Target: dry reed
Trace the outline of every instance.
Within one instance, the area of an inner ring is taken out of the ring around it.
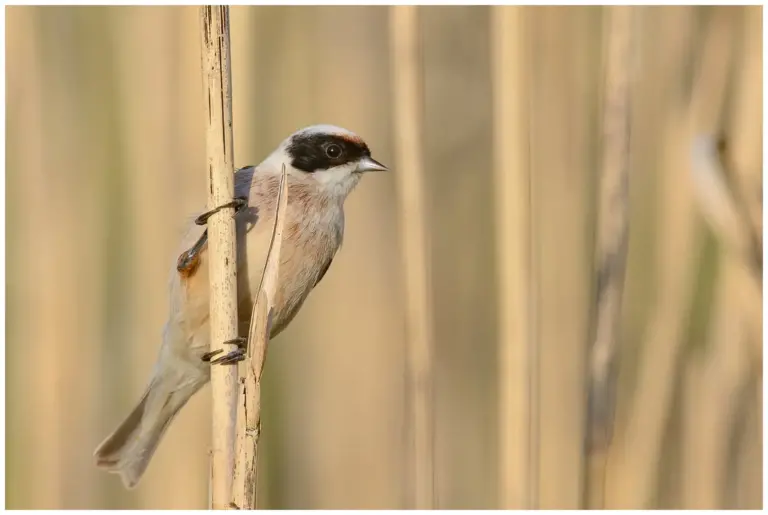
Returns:
[[[10,296],[19,295],[15,309],[23,313],[34,313],[27,323],[18,325],[8,320],[7,339],[24,338],[36,324],[35,338],[42,342],[54,342],[60,338],[73,337],[65,324],[72,318],[71,302],[60,303],[67,294],[65,285],[58,282],[62,277],[55,269],[62,264],[73,265],[65,256],[52,254],[47,243],[53,241],[54,235],[66,229],[67,225],[49,223],[48,209],[66,207],[46,200],[55,197],[44,172],[53,162],[45,150],[59,157],[72,158],[62,152],[74,143],[69,139],[57,139],[45,118],[53,113],[41,102],[21,102],[16,106],[8,106],[8,116],[18,116],[18,128],[25,136],[16,149],[9,149],[8,163],[25,171],[21,177],[8,173],[8,190],[18,192],[18,198],[29,198],[28,202],[15,205],[13,195],[7,198],[8,233],[37,234],[36,238],[26,238],[17,246],[8,246],[8,267],[18,267],[18,279],[27,291],[18,291],[9,280],[8,291]],[[35,452],[20,452],[10,445],[6,462],[17,464],[18,475],[46,486],[46,495],[34,504],[41,508],[55,508],[64,504],[66,493],[61,474],[64,450],[61,439],[51,438],[49,428],[62,426],[62,402],[46,388],[28,388],[26,373],[14,377],[25,382],[23,408],[17,412],[17,418],[24,422],[25,429],[23,433],[16,428],[16,433],[35,442]],[[23,72],[15,79],[9,76],[8,90],[12,96],[15,87],[36,99],[41,99],[50,74],[38,57],[43,51],[40,39],[43,29],[39,13],[18,6],[7,8],[7,47],[9,51],[7,65]],[[67,363],[66,356],[60,346],[52,345],[35,360],[33,370],[23,354],[14,354],[9,344],[7,355],[7,367],[17,370],[29,370],[42,377],[56,377],[61,363]],[[24,502],[14,493],[12,485],[20,487],[25,483],[8,474],[8,505]],[[58,91],[59,101],[74,101],[68,91]],[[8,433],[11,439],[15,429],[9,423]],[[62,50],[69,50],[69,43],[62,42]],[[58,305],[67,306],[67,311],[58,310]],[[15,375],[11,373],[8,377],[11,382]]]
[[[537,490],[533,484],[538,478],[532,474],[537,435],[532,431],[531,418],[536,410],[532,384],[535,379],[536,347],[532,332],[533,316],[531,245],[531,209],[530,170],[528,160],[528,76],[525,71],[528,61],[525,33],[525,10],[520,7],[493,7],[492,33],[494,108],[495,203],[498,277],[499,363],[499,504],[501,509],[529,509],[535,504],[531,494]]]
[[[595,172],[600,164],[596,145],[599,124],[595,115],[599,110],[601,9],[564,9],[548,7],[526,9],[526,32],[532,55],[527,70],[531,82],[528,90],[530,127],[529,132],[529,154],[531,190],[531,249],[533,304],[532,328],[536,350],[531,359],[535,375],[532,381],[532,430],[536,435],[531,475],[536,478],[532,495],[536,509],[575,509],[581,507],[584,487],[584,441],[585,421],[584,396],[587,378],[587,350],[592,289]]]
[[[595,261],[595,281],[594,315],[590,353],[586,435],[588,454],[586,462],[589,468],[586,474],[586,505],[593,508],[603,506],[607,451],[613,432],[617,364],[620,342],[620,329],[629,233],[629,197],[631,80],[633,71],[633,7],[605,7],[606,15],[604,81],[602,119],[602,161],[598,184],[599,199]]]
[[[200,70],[198,7],[14,7],[7,8],[7,382],[7,503],[9,508],[204,508],[210,396],[196,395],[171,427],[139,489],[129,492],[91,465],[89,449],[147,379],[167,313],[166,278],[180,221],[206,202]],[[725,136],[729,152],[718,163],[758,229],[762,214],[762,7],[687,7],[638,7],[638,71],[633,92],[631,224],[614,441],[611,446],[605,497],[609,508],[761,507],[762,503],[762,303],[760,282],[727,241],[733,236],[703,223],[690,169],[692,144],[700,135]],[[381,508],[401,505],[401,398],[399,329],[404,315],[398,277],[395,179],[414,170],[397,168],[393,174],[366,178],[347,202],[347,238],[334,266],[277,346],[270,344],[270,371],[263,377],[260,504],[278,508]],[[491,389],[506,349],[498,302],[510,294],[495,291],[504,252],[490,200],[504,194],[490,169],[492,115],[502,114],[487,97],[499,72],[489,59],[487,33],[500,9],[483,7],[421,7],[426,96],[422,148],[431,198],[432,281],[435,297],[437,496],[444,508],[490,506],[511,495],[493,473],[523,459],[510,453],[509,424],[522,425]],[[538,346],[538,420],[533,420],[532,499],[542,507],[579,507],[581,466],[589,309],[592,299],[594,180],[598,166],[601,7],[522,8],[528,62],[519,67],[528,79],[529,161],[531,189],[532,316],[528,327]],[[283,136],[308,123],[330,121],[359,131],[385,163],[391,161],[393,95],[384,64],[391,48],[386,7],[258,7],[231,8],[235,83],[251,90],[235,99],[240,165],[258,161]],[[736,26],[710,43],[712,23],[730,14]],[[691,91],[710,90],[697,104],[699,119],[691,128]],[[44,380],[30,382],[30,344],[43,348],[32,367]],[[719,63],[705,77],[696,72],[716,51]],[[502,395],[523,395],[507,388],[524,380],[502,377]],[[357,62],[355,73],[340,73],[338,63]],[[72,303],[72,277],[81,296]],[[41,327],[30,341],[28,326]]]
[[[265,362],[271,329],[273,310],[278,283],[281,248],[288,197],[288,177],[283,167],[276,203],[275,220],[270,245],[265,264],[262,279],[252,311],[248,339],[248,349],[245,364],[245,376],[241,382],[241,395],[242,401],[238,403],[236,448],[236,458],[234,471],[232,503],[238,509],[256,509],[258,490],[258,447],[261,430],[261,378]]]
[[[427,216],[427,200],[425,187],[422,150],[423,110],[423,95],[418,8],[414,6],[395,6],[390,9],[390,37],[393,62],[393,94],[395,126],[395,139],[397,179],[406,291],[405,305],[407,333],[406,373],[408,378],[409,408],[408,424],[411,432],[408,439],[410,474],[405,475],[412,489],[410,504],[417,509],[429,509],[435,506],[434,485],[433,337],[429,272],[429,254]]]
[[[762,325],[762,231],[753,214],[761,212],[759,196],[752,191],[756,183],[749,184],[751,170],[743,165],[751,160],[749,154],[755,155],[759,124],[748,127],[722,122],[722,126],[705,128],[720,134],[719,139],[710,134],[693,135],[691,158],[691,177],[699,211],[719,242],[721,249],[709,332],[706,337],[709,352],[692,362],[687,372],[687,421],[698,430],[686,440],[686,466],[690,471],[684,484],[684,506],[694,508],[716,508],[755,504],[748,497],[740,501],[734,491],[739,480],[729,480],[735,462],[731,442],[737,441],[742,430],[741,410],[754,405],[751,400],[760,372],[755,364],[762,355],[762,349],[754,329]],[[717,43],[710,43],[706,61],[713,76],[718,65],[724,70],[735,67],[738,59],[727,46],[723,49],[723,40],[735,46],[738,19],[726,16],[712,28],[721,34]],[[742,70],[724,82],[724,96],[731,95],[745,84],[737,80]],[[731,118],[744,117],[743,108]],[[748,88],[754,88],[754,81],[750,81]],[[739,98],[750,97],[748,91]]]
[[[656,489],[656,477],[666,435],[666,420],[674,404],[677,372],[686,328],[683,322],[690,302],[694,278],[689,270],[695,257],[693,242],[695,230],[690,193],[684,173],[677,173],[685,164],[686,112],[675,92],[666,90],[656,95],[657,116],[652,119],[661,132],[658,140],[663,146],[658,151],[660,160],[653,165],[659,169],[660,191],[657,195],[660,209],[654,229],[659,245],[659,255],[655,256],[660,268],[653,286],[659,294],[655,297],[641,357],[637,361],[637,387],[622,432],[616,434],[610,450],[605,499],[606,508],[648,508],[653,506]],[[689,59],[692,48],[694,21],[688,8],[679,8],[657,17],[658,11],[647,11],[643,23],[657,27],[662,41],[675,41],[666,48],[659,47],[655,49],[663,59],[658,74],[659,80],[670,83],[679,79],[681,69]]]
[[[213,209],[231,202],[234,196],[233,154],[229,20],[229,8],[225,6],[200,6],[203,85],[208,116],[206,129],[208,186],[209,190],[208,208]],[[223,345],[238,337],[235,222],[233,217],[234,207],[214,213],[207,221],[210,258],[210,306],[211,352],[224,348],[224,353],[233,350],[235,345]],[[212,366],[211,377],[212,400],[211,503],[212,509],[222,509],[230,506],[232,487],[237,390],[237,366]]]

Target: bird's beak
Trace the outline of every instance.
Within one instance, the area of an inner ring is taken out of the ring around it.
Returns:
[[[378,171],[388,171],[388,168],[370,157],[364,157],[358,161],[357,167],[355,171],[361,173],[365,172]]]

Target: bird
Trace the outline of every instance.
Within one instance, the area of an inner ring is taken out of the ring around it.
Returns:
[[[309,294],[323,278],[342,243],[344,232],[344,201],[365,173],[389,170],[371,157],[371,151],[363,139],[347,129],[325,124],[306,127],[290,135],[258,165],[240,168],[234,173],[235,199],[226,206],[236,207],[234,215],[237,249],[238,334],[247,335],[253,303],[259,287],[272,233],[279,184],[284,169],[289,184],[278,282],[270,338],[274,338],[293,320]],[[206,220],[217,208],[188,221],[180,244],[178,260],[170,275],[169,296],[169,315],[163,331],[162,342],[149,382],[139,402],[123,421],[94,451],[96,466],[109,472],[118,474],[127,490],[138,484],[169,425],[191,397],[210,381],[211,365],[234,363],[243,354],[211,360],[209,318],[209,283]]]

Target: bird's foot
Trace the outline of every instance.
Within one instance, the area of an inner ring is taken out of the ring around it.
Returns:
[[[222,365],[227,365],[234,364],[245,359],[247,346],[247,338],[243,337],[239,337],[225,342],[223,344],[234,344],[238,346],[238,348],[226,354],[215,359],[211,359],[215,356],[223,352],[223,349],[208,352],[201,357],[202,361],[206,362],[210,362],[211,365],[217,364]]]
[[[219,364],[220,365],[228,365],[235,364],[241,361],[245,360],[246,354],[246,350],[238,348],[230,352],[223,356],[211,361],[211,365]]]
[[[248,205],[248,197],[235,197],[232,201],[219,206],[208,211],[202,214],[195,219],[195,225],[206,225],[208,220],[212,215],[225,208],[234,208],[237,213]]]

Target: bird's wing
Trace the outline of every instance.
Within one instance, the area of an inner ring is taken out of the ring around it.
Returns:
[[[251,188],[253,169],[240,169],[235,176],[235,196],[249,197],[249,205],[236,214],[238,311],[241,320],[247,322],[250,316],[251,298],[260,283],[272,233],[274,214],[274,207],[263,185]],[[209,293],[208,232],[205,227],[197,226],[193,218],[188,221],[186,233],[182,239],[175,268],[172,273],[170,286],[172,317],[181,325],[189,328],[201,326],[207,318]]]
[[[195,274],[200,264],[202,255],[207,248],[208,236],[207,228],[204,228],[193,223],[189,223],[189,228],[183,239],[182,246],[183,250],[178,257],[176,268],[180,275],[185,278],[190,277]],[[246,166],[235,171],[235,196],[248,198],[254,170],[254,166]],[[257,216],[251,221],[254,226],[258,216]]]

